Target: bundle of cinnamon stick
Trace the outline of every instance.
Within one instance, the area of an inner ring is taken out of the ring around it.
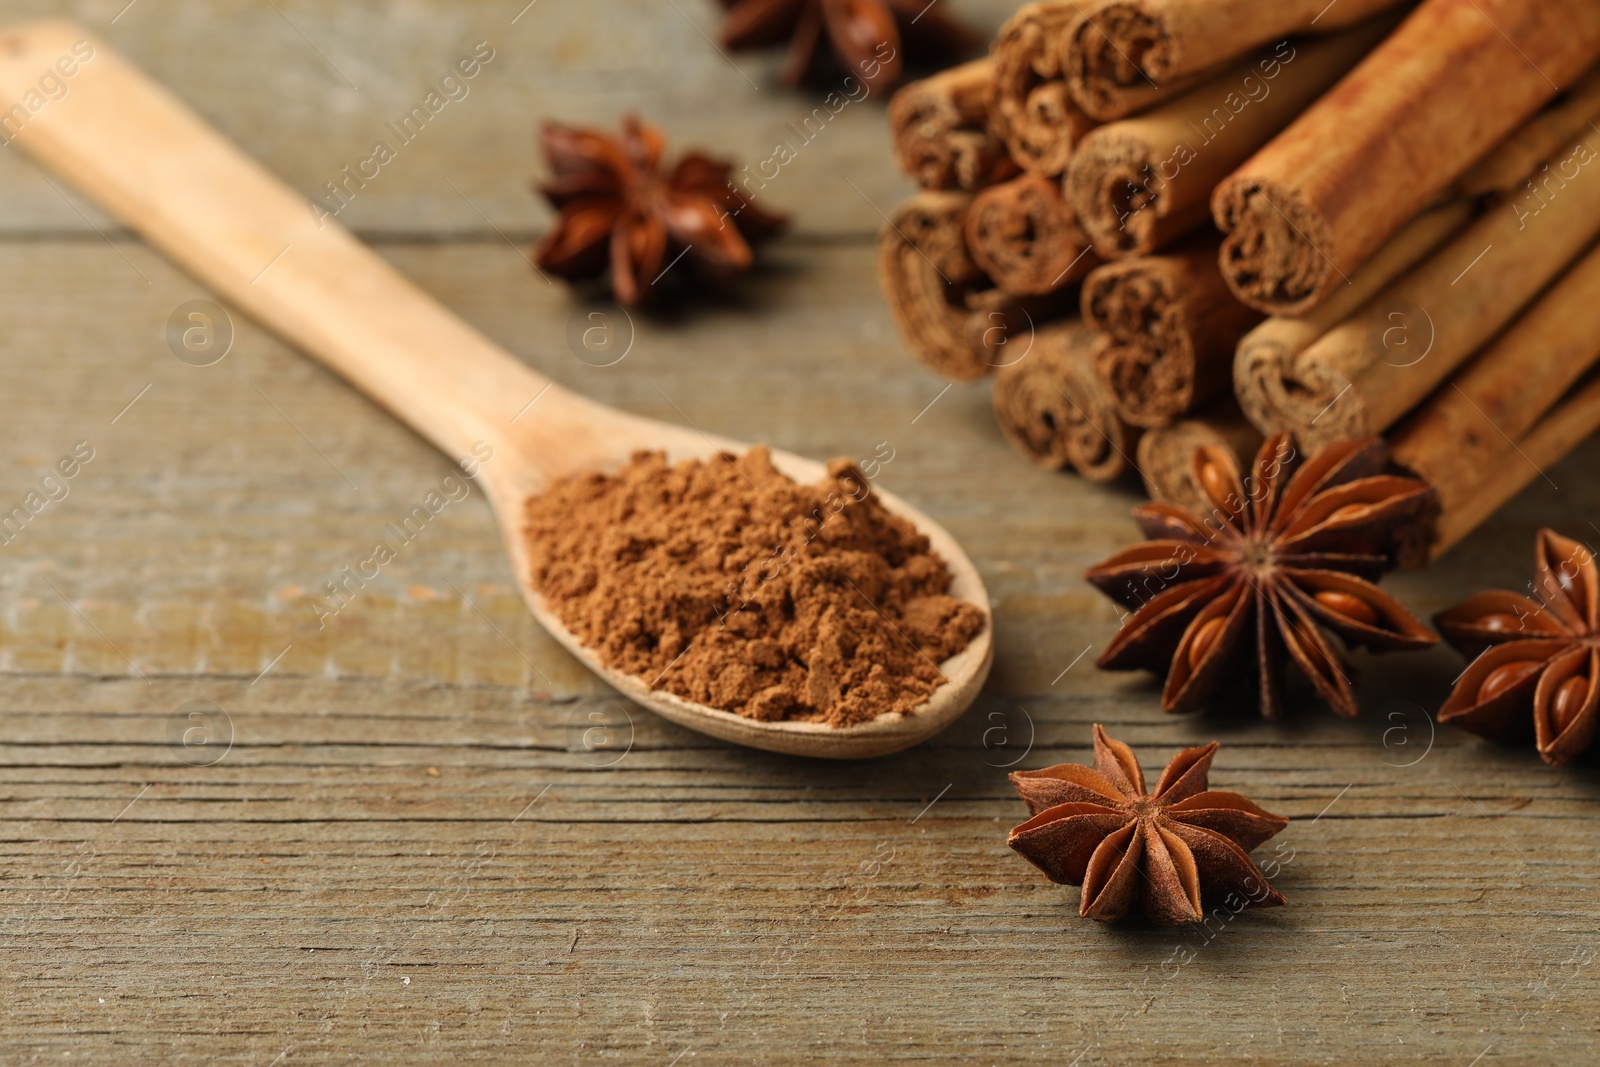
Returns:
[[[957,383],[978,381],[997,371],[995,409],[1004,433],[1033,461],[1106,481],[1138,469],[1152,486],[1160,482],[1135,457],[1143,437],[1153,455],[1169,455],[1210,419],[1219,423],[1212,438],[1247,443],[1254,432],[1226,402],[1235,344],[1263,316],[1232,293],[1217,264],[1221,235],[1209,225],[1209,196],[1218,183],[1377,45],[1397,21],[1370,0],[1354,15],[1309,29],[1338,31],[1291,42],[1257,26],[1242,7],[1229,16],[1233,40],[1194,41],[1161,91],[1117,90],[1123,102],[1108,106],[1105,87],[1083,75],[1084,19],[1095,10],[1070,0],[1023,5],[1001,30],[989,56],[905,87],[890,103],[890,123],[896,158],[922,190],[891,213],[880,242],[880,274],[893,317],[911,350],[935,372]],[[1156,464],[1178,482],[1187,464]],[[1197,66],[1200,45],[1218,50]],[[1306,29],[1314,11],[1289,28]]]
[[[1306,453],[1343,437],[1384,434],[1396,463],[1434,484],[1439,512],[1409,553],[1419,563],[1447,549],[1600,425],[1600,2],[1588,0],[1173,0],[1046,0],[1024,6],[1003,26],[988,57],[907,87],[890,104],[892,138],[902,167],[922,186],[884,228],[881,267],[888,302],[912,351],[943,376],[970,383],[994,373],[995,409],[1005,436],[1034,462],[1106,481],[1136,470],[1155,498],[1193,500],[1189,457],[1201,443],[1249,455],[1265,434],[1288,428]]]

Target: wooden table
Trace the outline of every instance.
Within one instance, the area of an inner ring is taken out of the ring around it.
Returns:
[[[322,629],[314,599],[450,471],[446,460],[320,368],[235,314],[227,357],[203,367],[176,359],[165,335],[174,310],[209,293],[14,152],[0,152],[1,510],[10,510],[80,441],[94,458],[0,550],[0,668],[4,689],[0,792],[0,1062],[288,1062],[437,1055],[528,1062],[948,1061],[1569,1063],[1593,1058],[1600,1033],[1600,790],[1593,762],[1560,770],[1430,722],[1460,663],[1449,650],[1364,665],[1366,717],[1341,722],[1302,695],[1289,721],[1265,725],[1245,706],[1177,720],[1162,715],[1151,682],[1093,669],[1116,616],[1079,578],[1083,567],[1135,537],[1124,511],[1135,495],[1029,469],[997,436],[985,386],[946,388],[903,352],[873,283],[873,232],[907,187],[888,160],[881,99],[853,104],[805,142],[797,130],[820,96],[774,89],[775,57],[721,55],[710,44],[717,8],[707,0],[412,0],[396,6],[240,0],[219,11],[179,0],[83,0],[66,6],[308,196],[353,163],[477,41],[495,49],[488,67],[339,216],[426,289],[547,375],[619,407],[817,456],[894,450],[883,481],[948,526],[968,548],[993,594],[999,658],[986,695],[947,734],[897,757],[839,766],[739,750],[671,726],[609,694],[536,628],[523,609],[481,495],[451,505]],[[566,345],[567,322],[590,309],[531,272],[524,251],[549,216],[529,192],[538,119],[609,123],[629,108],[663,124],[673,138],[753,162],[784,141],[797,153],[763,194],[797,223],[738,294],[670,317],[633,316],[635,347],[615,366],[586,365]],[[1291,906],[1194,929],[1099,926],[1004,844],[1021,811],[1005,770],[1086,759],[1094,721],[1136,745],[1154,770],[1180,746],[1221,738],[1213,780],[1295,820],[1260,853]],[[1436,568],[1391,583],[1423,615],[1486,585],[1518,586],[1529,577],[1533,531],[1546,523],[1595,540],[1597,448],[1565,461]],[[951,3],[992,28],[1009,4]],[[18,0],[6,12],[19,18],[64,5]]]

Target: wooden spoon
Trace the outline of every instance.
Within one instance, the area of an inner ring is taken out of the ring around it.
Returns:
[[[478,442],[495,449],[478,476],[501,526],[516,579],[534,616],[570,652],[624,695],[683,726],[730,741],[772,751],[833,758],[869,757],[904,749],[952,723],[974,700],[992,664],[991,625],[940,668],[949,680],[916,710],[840,729],[805,722],[762,722],[687,701],[604,665],[559,622],[529,583],[530,565],[522,530],[525,501],[556,478],[583,471],[616,469],[638,449],[664,450],[672,460],[746,450],[747,445],[610,409],[544,379],[426,295],[331,219],[316,220],[307,200],[272,177],[185,106],[85,30],[65,21],[40,21],[0,31],[0,100],[21,102],[0,119],[0,131],[237,306],[350,381],[454,459],[467,457]],[[954,539],[933,521],[889,493],[879,493],[886,507],[912,521],[951,567],[951,594],[989,612],[982,580]],[[826,475],[822,463],[774,450],[774,465],[799,482],[816,482]]]

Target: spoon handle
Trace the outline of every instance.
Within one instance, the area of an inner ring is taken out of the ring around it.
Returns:
[[[344,377],[455,459],[469,455],[475,442],[527,444],[528,420],[510,425],[524,405],[539,395],[538,417],[555,448],[590,426],[597,406],[553,385],[430,298],[330,217],[317,218],[308,200],[265,171],[175,97],[78,25],[52,19],[0,30],[0,107],[17,102],[0,116],[0,140],[20,147],[187,269],[231,303]]]

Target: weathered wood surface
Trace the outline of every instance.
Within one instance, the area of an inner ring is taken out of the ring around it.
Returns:
[[[734,749],[672,727],[609,696],[526,618],[480,495],[453,504],[321,630],[312,598],[450,471],[445,460],[319,368],[236,316],[233,350],[209,368],[179,362],[163,336],[172,309],[208,294],[127,235],[93,231],[23,158],[0,151],[0,396],[0,502],[9,510],[77,440],[95,448],[80,476],[0,550],[0,976],[0,1062],[283,1062],[463,1055],[517,1062],[729,1063],[830,1058],[876,1061],[1543,1063],[1590,1060],[1600,1036],[1600,789],[1593,763],[1557,770],[1428,721],[1459,665],[1449,652],[1365,664],[1368,716],[1345,723],[1305,702],[1287,723],[1263,725],[1243,709],[1176,721],[1160,713],[1151,684],[1092,670],[1116,617],[1078,578],[1082,567],[1131,539],[1130,489],[1106,491],[1028,468],[998,438],[983,386],[946,391],[902,352],[872,282],[872,207],[901,195],[871,102],[773,193],[801,224],[740,295],[671,320],[635,316],[636,345],[615,367],[586,366],[563,340],[575,303],[531,274],[519,248],[546,217],[524,192],[537,116],[599,119],[640,103],[679,133],[748,159],[803,99],[767,89],[763,61],[738,57],[757,93],[692,31],[713,25],[710,3],[537,0],[450,126],[355,203],[349,216],[405,273],[547,374],[620,407],[818,456],[895,451],[881,477],[967,544],[995,599],[998,662],[987,694],[959,725],[915,751],[859,765],[827,765]],[[349,90],[270,3],[211,9],[167,0],[68,5],[303,190],[361,148],[374,121],[521,4],[278,5],[361,89]],[[1291,906],[1203,929],[1106,928],[1076,918],[1075,892],[1051,885],[1003,845],[1020,812],[1004,770],[1085,758],[1091,722],[1107,722],[1156,766],[1181,745],[1222,738],[1214,780],[1296,820],[1262,851]],[[1521,584],[1540,524],[1598,538],[1593,445],[1557,467],[1442,564],[1392,583],[1414,610],[1432,612],[1485,584]],[[448,177],[512,239],[508,244],[449,189]]]

